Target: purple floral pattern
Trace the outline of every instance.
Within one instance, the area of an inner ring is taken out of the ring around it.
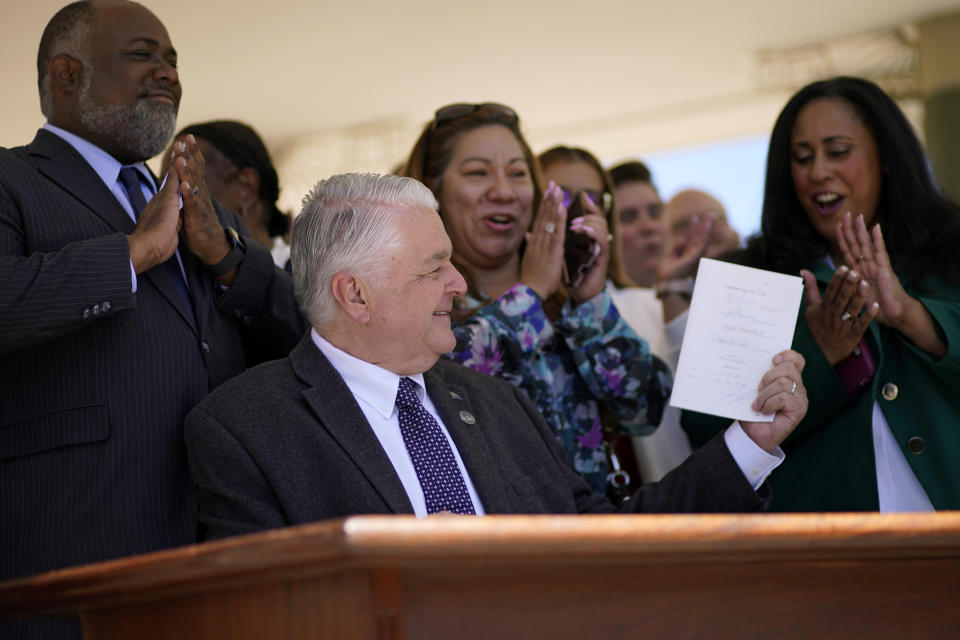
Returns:
[[[647,343],[636,335],[620,316],[608,293],[604,292],[576,307],[568,300],[557,320],[550,322],[538,296],[523,284],[518,284],[487,305],[469,296],[462,302],[475,312],[454,329],[458,347],[446,357],[480,372],[500,377],[523,389],[542,413],[567,451],[574,468],[585,477],[598,494],[606,492],[607,460],[599,429],[603,410],[617,415],[623,434],[638,435],[651,433],[660,422],[664,405],[672,387],[672,378],[666,365],[650,353]]]

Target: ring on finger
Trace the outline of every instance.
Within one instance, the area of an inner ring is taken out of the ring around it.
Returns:
[[[199,188],[198,186],[194,186],[192,190],[192,194],[195,196],[197,196],[199,192]]]
[[[612,242],[613,238],[613,234],[609,233],[608,233],[606,237],[608,242]]]
[[[847,311],[846,311],[840,317],[841,321],[846,322],[851,321],[852,319],[852,315]]]
[[[791,391],[790,389],[790,394],[795,396],[798,386],[796,382],[797,381],[793,381]]]
[[[546,233],[550,234],[554,233],[555,229],[556,228],[554,223],[552,222],[548,222],[544,225],[544,229]]]

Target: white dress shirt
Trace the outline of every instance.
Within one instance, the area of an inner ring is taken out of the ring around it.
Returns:
[[[871,421],[880,512],[933,511],[934,509],[926,493],[909,464],[888,423],[876,398],[873,403],[872,420]],[[832,268],[836,268],[829,254],[824,261]],[[870,393],[865,389],[862,393]]]
[[[312,329],[310,338],[342,377],[356,400],[395,470],[407,494],[416,515],[424,518],[427,514],[425,498],[412,461],[401,434],[396,403],[400,380],[400,376],[378,366],[359,359],[334,346]],[[454,442],[425,389],[423,374],[406,376],[417,384],[417,395],[426,410],[437,422],[449,444],[466,485],[477,516],[485,513],[478,495]]]

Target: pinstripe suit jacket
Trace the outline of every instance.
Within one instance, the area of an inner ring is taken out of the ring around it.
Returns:
[[[0,554],[0,579],[192,542],[197,535],[196,494],[188,469],[182,435],[182,418],[211,389],[245,369],[248,362],[286,355],[305,330],[287,274],[275,269],[268,252],[251,242],[234,284],[223,292],[192,253],[180,246],[196,317],[189,314],[160,265],[140,276],[136,293],[132,293],[127,235],[135,224],[83,158],[60,138],[42,129],[29,146],[0,151]],[[217,209],[222,223],[246,232],[236,214]]]
[[[186,417],[185,432],[191,469],[200,488],[200,513],[209,537],[220,537],[357,514],[414,513],[402,484],[346,383],[307,335],[287,358],[257,366],[215,390]],[[539,412],[520,389],[504,381],[442,359],[424,374],[426,389],[458,449],[487,514],[609,513],[614,506],[594,492],[567,462],[566,454]],[[623,509],[637,512],[754,511],[766,509],[769,493],[765,485],[758,496],[744,477],[720,435],[657,483],[646,484]],[[468,411],[474,420],[460,419]]]

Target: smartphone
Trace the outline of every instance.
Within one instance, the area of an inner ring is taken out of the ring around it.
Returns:
[[[594,239],[583,233],[571,230],[570,225],[573,220],[584,215],[584,210],[582,202],[583,194],[579,191],[575,196],[567,212],[567,228],[565,236],[564,252],[563,281],[567,287],[576,287],[581,283],[586,274],[596,261],[600,253],[600,246]]]

